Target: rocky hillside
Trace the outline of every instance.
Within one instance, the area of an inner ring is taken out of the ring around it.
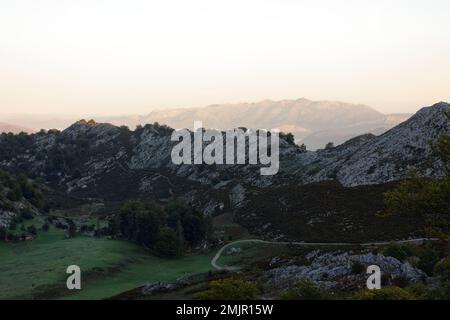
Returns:
[[[336,180],[345,186],[378,184],[405,178],[410,170],[415,169],[428,176],[438,176],[442,174],[430,143],[444,133],[450,133],[450,121],[443,115],[449,108],[448,104],[440,103],[421,110],[406,122],[379,136],[365,135],[354,138],[339,146],[315,152],[306,152],[283,138],[280,143],[280,172],[274,176],[260,176],[259,166],[247,165],[186,165],[176,166],[171,162],[170,153],[173,145],[169,138],[173,129],[162,125],[147,125],[130,132],[129,128],[91,121],[79,121],[61,132],[55,130],[24,136],[0,135],[0,165],[10,170],[27,173],[32,177],[39,177],[54,188],[76,196],[117,200],[140,196],[164,199],[176,195],[183,195],[209,212],[239,207],[245,201],[247,190],[289,185],[298,185],[327,180]]]
[[[26,219],[31,218],[34,214],[39,214],[41,210],[46,210],[47,202],[38,185],[32,181],[23,176],[16,176],[4,171],[0,170],[0,229],[7,229],[14,220],[21,219]]]
[[[409,118],[412,114],[399,114],[385,115],[368,106],[334,101],[314,101],[303,99],[275,101],[269,100],[253,103],[229,104],[212,105],[199,108],[190,108],[168,109],[153,111],[146,115],[133,115],[102,117],[95,116],[96,121],[110,123],[117,126],[126,125],[133,129],[138,125],[143,125],[156,122],[167,125],[173,128],[185,128],[192,129],[194,121],[202,121],[205,127],[224,130],[238,127],[261,128],[268,129],[277,128],[285,132],[292,132],[295,136],[297,144],[305,143],[309,151],[324,148],[326,143],[333,142],[336,146],[358,135],[369,133],[379,135]],[[23,126],[38,129],[65,129],[81,117],[54,115],[50,116],[36,115],[17,115],[6,117],[3,121],[13,123],[17,123]]]
[[[450,120],[444,115],[449,109],[449,103],[439,103],[431,107],[427,107],[422,109],[410,119],[379,136],[365,135],[351,140],[338,147],[320,151],[302,156],[300,161],[302,168],[314,171],[303,176],[308,182],[325,180],[328,176],[334,178],[346,186],[352,186],[370,184],[375,184],[403,179],[412,170],[416,170],[427,176],[440,177],[443,173],[442,168],[432,148],[432,143],[444,133],[450,133]]]

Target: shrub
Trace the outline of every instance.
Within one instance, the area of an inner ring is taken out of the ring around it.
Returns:
[[[376,290],[365,290],[357,292],[353,297],[354,300],[414,300],[415,296],[410,292],[404,289],[397,287],[389,287]]]
[[[406,288],[405,289],[417,299],[422,300],[428,300],[432,297],[430,297],[430,293],[428,289],[424,283],[422,282],[417,282],[410,285]]]
[[[37,230],[35,226],[34,225],[30,225],[27,229],[27,232],[33,235],[36,235],[37,234]]]
[[[218,280],[213,281],[208,284],[208,289],[204,291],[197,294],[197,299],[204,300],[254,300],[258,298],[259,292],[255,284],[238,278],[229,278]]]
[[[450,255],[445,258],[441,260],[435,265],[434,270],[434,274],[441,276],[443,280],[450,280]]]
[[[5,228],[1,227],[0,228],[0,241],[4,240],[6,238],[7,234],[7,230]]]
[[[33,216],[34,216],[32,211],[28,209],[26,209],[21,212],[21,217],[25,220],[29,220],[33,218]]]
[[[49,230],[50,226],[48,222],[45,222],[42,227],[42,229],[45,233],[46,232]]]
[[[396,244],[392,243],[393,244],[389,244],[383,251],[383,254],[386,256],[394,257],[395,258],[400,261],[401,261],[405,260],[408,256],[409,254],[406,248],[407,247],[400,246]]]
[[[312,281],[308,279],[302,279],[295,282],[287,291],[282,298],[286,300],[327,300],[331,299],[331,294],[323,288],[317,285]]]
[[[417,266],[427,274],[432,275],[434,267],[437,263],[439,261],[439,257],[438,253],[434,249],[430,247],[426,247],[424,251],[419,255],[419,261]]]

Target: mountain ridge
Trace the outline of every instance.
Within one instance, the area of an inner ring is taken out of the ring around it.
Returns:
[[[290,132],[294,134],[297,143],[304,143],[310,151],[323,148],[327,142],[332,142],[336,145],[361,134],[372,133],[378,135],[409,118],[411,114],[389,114],[385,115],[370,107],[362,104],[353,104],[337,101],[314,101],[303,98],[298,99],[286,99],[277,101],[268,99],[257,102],[251,102],[232,104],[214,104],[204,107],[163,109],[155,110],[145,115],[105,116],[92,116],[99,122],[108,122],[118,126],[125,125],[133,129],[137,126],[157,122],[177,129],[182,128],[192,129],[194,121],[202,121],[204,126],[208,128],[226,129],[238,127],[253,127],[269,129],[279,129],[284,132]],[[60,119],[56,116],[50,116],[46,118],[40,117],[20,117],[4,118],[11,122],[18,123],[38,130],[42,128],[47,129],[56,128],[62,130],[71,125],[78,118],[65,116]]]

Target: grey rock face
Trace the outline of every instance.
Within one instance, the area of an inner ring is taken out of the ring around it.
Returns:
[[[372,265],[376,265],[380,267],[382,274],[388,275],[392,277],[401,277],[413,282],[426,278],[426,274],[420,270],[411,266],[410,262],[402,262],[392,257],[387,257],[381,254],[366,253],[364,254],[351,254],[347,252],[339,252],[323,253],[319,251],[314,251],[306,256],[309,263],[308,265],[290,265],[272,269],[266,272],[267,281],[272,285],[278,285],[289,282],[293,282],[297,279],[307,278],[325,287],[332,288],[344,279],[359,278],[363,279],[365,278],[352,273],[352,264],[359,263],[366,267]],[[362,285],[366,284],[363,281]]]
[[[16,216],[16,213],[10,211],[6,211],[0,210],[0,228],[8,229],[11,222]]]

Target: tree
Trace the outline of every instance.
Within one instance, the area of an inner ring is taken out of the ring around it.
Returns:
[[[129,201],[122,207],[119,218],[119,229],[123,236],[128,239],[139,244],[142,244],[149,247],[155,243],[158,237],[159,229],[163,222],[163,213],[159,207],[147,205],[139,201]]]
[[[0,227],[0,240],[6,240],[8,232],[7,231],[4,227]]]
[[[162,257],[179,257],[182,253],[182,249],[180,245],[179,239],[176,232],[170,228],[164,226],[159,229],[159,237],[154,247],[155,253]]]
[[[326,150],[334,148],[334,143],[332,142],[330,142],[326,144],[325,148]]]
[[[50,226],[48,222],[45,222],[42,227],[42,229],[45,233],[46,232],[49,230]]]
[[[287,143],[294,145],[295,143],[295,138],[293,134],[291,133],[281,133],[280,136],[281,137],[285,139]]]
[[[31,234],[31,235],[35,235],[37,234],[37,230],[35,226],[33,225],[29,225],[31,226],[27,227],[27,232]]]
[[[184,235],[186,240],[192,244],[196,244],[205,239],[206,233],[206,226],[204,221],[201,216],[201,213],[197,213],[193,214],[188,214],[184,216],[183,223]]]

